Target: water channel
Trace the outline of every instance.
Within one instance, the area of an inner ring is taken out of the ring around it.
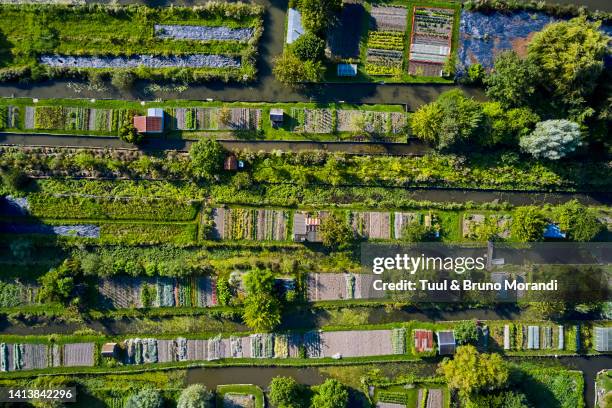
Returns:
[[[190,384],[201,383],[212,389],[219,385],[236,383],[257,385],[265,389],[274,376],[286,376],[293,377],[297,382],[308,385],[314,385],[322,383],[327,376],[322,369],[315,367],[302,368],[290,367],[227,367],[223,368],[193,368],[188,370],[186,382]],[[585,382],[585,391],[584,395],[587,407],[594,407],[595,393],[594,385],[597,373],[602,370],[612,368],[612,356],[585,356],[581,357],[537,358],[538,363],[552,366],[560,364],[566,368],[582,371]],[[437,362],[416,363],[422,376],[429,371],[430,375],[434,373]],[[397,367],[401,369],[402,363],[391,363],[389,364],[377,364],[384,374],[397,373]],[[405,373],[413,372],[415,363],[407,363]],[[392,366],[394,370],[389,370],[385,373],[387,366]],[[526,360],[521,358],[512,360]],[[534,359],[525,359],[532,362]]]
[[[258,81],[246,85],[217,82],[191,86],[188,90],[179,93],[171,90],[152,92],[146,92],[147,83],[138,83],[132,92],[121,92],[112,88],[102,91],[89,90],[81,83],[77,93],[74,86],[68,86],[72,81],[57,80],[30,85],[0,84],[0,96],[13,96],[43,98],[69,98],[80,97],[93,98],[156,99],[186,99],[203,100],[208,98],[226,101],[259,101],[282,102],[305,101],[342,101],[358,103],[392,103],[405,104],[410,111],[435,99],[439,94],[454,87],[453,85],[416,84],[402,85],[370,84],[329,84],[317,86],[310,86],[299,92],[290,89],[282,85],[275,80],[272,73],[272,59],[281,53],[283,48],[287,0],[255,0],[265,8],[264,31],[260,43],[258,65]],[[161,0],[121,0],[120,3],[143,3],[154,6],[181,5],[197,5],[200,1],[182,0],[177,1]],[[593,9],[612,11],[612,3],[608,0],[582,0],[579,2]],[[463,88],[465,92],[479,99],[484,98],[483,91],[475,88]],[[576,3],[570,0],[554,0],[563,3]]]

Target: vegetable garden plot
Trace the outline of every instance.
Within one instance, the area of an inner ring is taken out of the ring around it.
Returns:
[[[392,330],[363,330],[361,331],[333,331],[320,333],[321,357],[331,357],[339,353],[343,357],[356,357],[394,355],[392,336]]]
[[[374,7],[371,12],[373,20],[372,29],[368,34],[365,71],[371,75],[401,75],[404,56],[405,38],[405,32],[407,21],[407,9],[398,7]]]
[[[240,3],[223,3],[211,2],[201,6],[192,8],[186,7],[158,8],[132,5],[107,7],[40,5],[25,8],[17,5],[0,5],[0,22],[7,40],[9,54],[18,57],[4,60],[4,70],[18,78],[41,64],[64,67],[59,74],[80,76],[87,74],[78,67],[101,68],[120,68],[142,66],[158,69],[154,74],[166,79],[172,74],[164,68],[181,67],[193,68],[193,80],[223,77],[238,80],[252,79],[255,67],[250,60],[241,65],[239,55],[251,54],[256,50],[257,40],[261,31],[263,9],[259,6]],[[51,33],[44,50],[31,50],[31,38],[37,38],[41,27]],[[163,38],[155,34],[155,25],[164,26],[164,33],[158,32]],[[216,69],[210,70],[197,68],[230,68],[224,72]],[[210,28],[210,23],[224,26]],[[224,44],[218,43],[222,38],[227,38]],[[136,75],[149,75],[136,71]]]
[[[408,10],[404,7],[372,7],[370,12],[372,29],[380,31],[394,31],[405,32],[407,27],[407,22]]]
[[[165,25],[157,24],[154,26],[155,34],[158,38],[184,40],[213,41],[247,41],[254,36],[254,28],[233,28],[222,26],[204,26],[182,25]]]
[[[334,129],[334,122],[336,111],[328,109],[291,108],[291,116],[295,119],[292,131],[304,133],[321,133],[326,134],[333,133]]]
[[[4,129],[9,128],[17,128],[19,121],[19,108],[15,106],[4,106],[0,108],[0,128]]]
[[[351,212],[350,214],[351,226],[354,232],[363,238],[372,239],[391,239],[391,223],[390,225],[391,214],[387,212]]]
[[[48,130],[62,130],[85,131],[108,132],[116,132],[130,111],[126,109],[92,109],[80,107],[38,106],[31,107],[27,106],[26,109],[25,129]]]
[[[288,232],[289,212],[282,210],[252,209],[240,208],[215,208],[213,211],[213,218],[215,226],[213,230],[213,237],[217,239],[240,240],[256,240],[260,241],[271,240],[288,240]]]
[[[6,308],[37,303],[36,298],[38,291],[38,286],[30,283],[23,283],[19,281],[4,281],[0,280],[0,308]]]
[[[129,277],[118,277],[114,278],[106,278],[100,279],[98,286],[102,304],[106,307],[110,307],[118,309],[123,308],[142,307],[141,297],[143,281],[143,278]]]
[[[251,358],[274,358],[274,334],[268,333],[264,334],[254,334],[250,336],[251,354]]]
[[[368,74],[375,75],[400,75],[402,70],[405,40],[405,33],[396,31],[383,31],[379,28],[380,31],[370,31],[368,35],[365,70]]]
[[[218,116],[219,108],[171,108],[166,110],[169,117],[174,119],[167,120],[166,123],[170,125],[170,130],[184,130],[188,131],[201,130],[208,130],[210,131],[219,130]]]
[[[329,50],[333,56],[344,59],[351,58],[359,58],[359,46],[362,29],[364,8],[361,4],[355,3],[344,3],[338,20],[329,31],[327,37]]]
[[[465,214],[462,223],[462,234],[464,238],[476,239],[479,236],[478,229],[483,228],[487,228],[487,231],[494,231],[499,238],[509,238],[510,234],[510,226],[512,218],[508,215],[500,215],[496,214],[492,215],[476,214]]]
[[[402,112],[383,112],[373,111],[351,110],[337,110],[337,131],[342,132],[354,132],[360,129],[355,125],[362,120],[365,124],[365,132],[383,134],[399,134],[404,132],[406,127],[407,121],[406,114]]]
[[[261,109],[241,108],[230,108],[230,119],[229,123],[220,123],[220,129],[229,130],[256,130],[260,128],[261,116]]]
[[[409,73],[412,75],[423,75],[422,71],[441,69],[444,64],[451,54],[451,44],[453,28],[454,15],[455,11],[451,9],[420,7],[415,7],[413,11],[413,21],[411,37],[411,46],[409,60]]]
[[[155,69],[180,68],[241,68],[241,63],[240,58],[231,56],[207,54],[194,54],[190,55],[177,55],[167,56],[145,55],[137,55],[129,57],[76,56],[62,55],[44,55],[40,57],[40,64],[58,68],[82,68],[111,69],[122,69],[143,67]]]
[[[100,279],[99,284],[102,305],[118,309],[123,308],[160,307],[207,307],[215,304],[213,283],[211,277],[197,277],[178,279],[164,277],[152,278],[122,277]],[[149,299],[146,305],[142,295],[146,292]]]
[[[73,344],[65,344],[63,348],[63,366],[67,367],[86,366],[94,366],[94,343],[75,343]]]
[[[368,298],[378,293],[370,293],[370,290],[374,276],[368,274],[330,273],[309,273],[307,277],[307,299],[312,302],[316,301],[350,299],[357,299]],[[384,292],[379,294],[384,297]]]
[[[403,230],[406,225],[416,222],[420,222],[420,215],[417,213],[395,212],[394,217],[394,239],[401,239]]]

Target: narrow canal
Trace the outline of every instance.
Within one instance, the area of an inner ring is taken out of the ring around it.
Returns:
[[[219,385],[236,383],[257,385],[265,389],[269,384],[272,378],[276,376],[286,376],[293,377],[297,382],[308,385],[314,385],[322,383],[328,375],[325,368],[310,367],[306,368],[284,367],[228,367],[224,368],[189,368],[186,381],[188,384],[201,383],[212,389]],[[587,407],[593,407],[595,400],[595,391],[594,386],[597,373],[602,370],[612,368],[612,356],[586,356],[582,357],[538,358],[537,362],[545,365],[556,366],[560,364],[567,368],[582,371],[585,382],[585,391],[584,395]],[[403,374],[414,374],[415,367],[423,373],[428,372],[433,375],[438,362],[421,363],[392,363],[375,365],[384,373],[402,374],[402,365],[406,366]]]
[[[0,84],[0,96],[8,97],[12,96],[44,98],[66,98],[83,97],[88,98],[161,99],[188,99],[203,100],[209,98],[226,101],[257,101],[280,102],[305,101],[343,101],[357,103],[394,103],[405,104],[409,110],[414,110],[423,104],[436,99],[441,93],[453,88],[453,85],[418,84],[402,85],[372,84],[329,84],[317,86],[310,86],[299,92],[286,87],[276,81],[272,73],[272,59],[283,51],[287,0],[255,0],[265,8],[264,29],[259,48],[258,71],[258,81],[246,85],[217,82],[191,86],[183,92],[179,92],[174,89],[151,91],[145,82],[138,83],[132,92],[121,92],[109,86],[106,90],[96,91],[88,89],[86,84],[72,81],[57,80],[30,85]],[[120,0],[120,3],[143,3],[153,6],[184,5],[197,5],[201,1],[183,0],[176,1],[160,0]],[[582,0],[578,2],[592,9],[612,11],[612,3],[608,0]],[[464,87],[464,91],[478,99],[484,99],[484,94],[480,89]],[[562,3],[577,3],[571,0],[555,0]],[[87,0],[92,4],[96,1]]]

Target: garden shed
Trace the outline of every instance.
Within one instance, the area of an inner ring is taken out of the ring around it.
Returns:
[[[284,119],[284,109],[274,108],[270,110],[270,116],[269,114],[270,121],[272,126],[276,128],[282,126]]]
[[[230,154],[225,158],[224,163],[224,170],[230,171],[234,171],[238,170],[238,161],[235,155],[234,154]]]
[[[321,212],[317,214],[313,214],[305,212],[298,212],[294,213],[293,226],[294,242],[322,242],[319,233],[321,222],[325,215],[325,213]]]
[[[139,133],[162,133],[164,126],[164,113],[163,109],[159,108],[149,108],[146,116],[134,116],[133,121],[134,126]]]
[[[357,75],[357,64],[351,64],[343,63],[337,65],[337,76],[342,77],[353,77]]]
[[[454,334],[454,331],[450,330],[444,331],[438,331],[437,333],[438,353],[441,355],[449,355],[454,354],[456,346],[456,342]]]
[[[612,351],[612,327],[594,327],[594,347],[596,351],[601,352],[608,352]]]
[[[433,333],[431,330],[419,329],[413,330],[415,349],[418,352],[429,352],[433,350]]]
[[[297,40],[299,37],[305,33],[301,20],[301,15],[299,11],[290,7],[288,10],[288,17],[287,28],[286,43],[290,44]]]
[[[103,357],[108,357],[113,358],[116,356],[117,348],[117,343],[106,343],[102,346],[101,351],[102,358]]]

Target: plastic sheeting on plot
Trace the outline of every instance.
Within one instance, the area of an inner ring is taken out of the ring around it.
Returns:
[[[4,197],[0,197],[0,215],[9,216],[24,216],[29,214],[29,204],[27,198],[15,197],[9,195]]]
[[[255,31],[251,28],[231,28],[223,26],[205,26],[183,25],[155,25],[154,27],[157,38],[170,39],[189,40],[208,41],[215,40],[222,41],[248,41],[253,35]]]
[[[479,63],[486,68],[492,68],[495,56],[502,51],[516,48],[518,44],[526,42],[535,32],[541,31],[546,25],[561,20],[541,12],[528,12],[524,11],[508,14],[496,12],[487,14],[476,12],[463,11],[461,15],[460,30],[460,44],[458,54],[458,60],[457,75],[460,76],[465,73],[468,67],[475,63]],[[612,26],[606,25],[601,28],[607,35],[612,35]],[[612,62],[612,57],[606,55],[606,65],[610,66]]]
[[[203,67],[220,68],[239,68],[241,64],[240,58],[221,55],[203,54],[193,54],[189,55],[162,56],[146,55],[122,56],[78,56],[56,55],[44,55],[40,57],[40,63],[46,65],[54,67],[79,68],[136,68],[140,66],[159,69],[166,68],[199,68]]]
[[[488,14],[477,12],[468,12],[464,11],[461,15],[460,26],[460,45],[458,55],[458,75],[466,71],[467,67],[478,62],[486,68],[492,68],[495,55],[502,51],[513,49],[513,42],[526,39],[533,33],[541,30],[548,24],[558,20],[543,13],[530,13],[525,11],[509,14],[505,14],[496,12]]]
[[[7,223],[5,224],[0,224],[0,233],[23,234],[34,234],[53,235],[73,237],[92,238],[100,238],[100,227],[96,225],[59,225],[57,226],[41,224],[17,224]]]

